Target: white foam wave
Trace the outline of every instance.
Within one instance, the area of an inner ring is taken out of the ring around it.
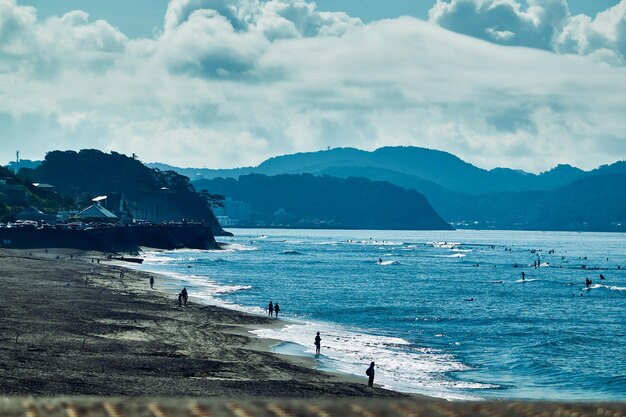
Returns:
[[[515,281],[519,283],[531,282],[538,281],[538,279],[524,279],[526,280],[519,279],[519,280]]]
[[[456,252],[472,252],[472,249],[464,249],[452,248],[451,251]]]
[[[613,286],[601,284],[592,284],[591,286],[583,288],[585,289],[583,290],[596,289],[601,288],[605,288],[609,290],[618,291],[626,291],[626,287]]]
[[[175,262],[179,262],[184,260],[184,258],[178,257],[173,257],[159,256],[155,254],[146,254],[142,256],[142,257],[145,263],[154,264],[166,264]]]
[[[313,340],[316,332],[320,330],[322,338],[322,365],[327,365],[338,371],[364,377],[364,372],[370,362],[375,360],[377,368],[376,381],[387,388],[436,396],[449,399],[468,399],[477,397],[470,394],[459,393],[459,390],[493,388],[494,386],[483,384],[454,380],[446,376],[446,373],[462,371],[470,369],[450,355],[438,350],[413,346],[405,340],[399,338],[371,335],[355,331],[351,331],[334,325],[315,323],[287,324],[283,329],[261,329],[251,332],[261,337],[300,344],[307,353],[314,354]]]
[[[397,265],[401,265],[401,263],[397,261],[393,260],[389,260],[389,261],[376,262],[377,264],[382,266]]]
[[[395,241],[373,240],[360,240],[356,241],[350,241],[351,244],[362,245],[366,245],[387,246],[401,246],[405,243],[403,242]]]
[[[222,243],[222,250],[218,252],[228,252],[249,251],[254,251],[258,250],[258,248],[254,246],[250,246],[242,244],[236,243]]]
[[[461,243],[459,242],[436,241],[435,241],[426,242],[426,244],[436,248],[452,249],[457,247],[461,245]]]
[[[467,256],[467,255],[460,253],[456,253],[458,254],[446,255],[443,257],[452,258],[462,258]]]

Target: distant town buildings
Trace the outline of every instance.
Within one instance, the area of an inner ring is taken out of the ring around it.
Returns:
[[[246,225],[250,223],[251,219],[251,207],[249,203],[234,200],[227,196],[224,201],[224,208],[216,207],[213,211],[219,222],[223,226],[231,226]]]

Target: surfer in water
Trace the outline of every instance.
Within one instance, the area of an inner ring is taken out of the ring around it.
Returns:
[[[382,264],[382,258],[379,258],[378,263],[379,265]]]
[[[525,273],[523,270],[521,274],[522,278],[522,281],[525,281]]]
[[[586,287],[589,288],[592,283],[592,281],[588,278],[586,278],[585,284],[586,282]]]

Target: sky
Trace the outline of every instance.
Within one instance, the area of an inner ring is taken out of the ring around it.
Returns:
[[[386,2],[355,0],[163,0],[63,0],[0,0],[0,164],[13,160],[18,149],[23,159],[42,159],[48,150],[93,148],[137,155],[145,162],[162,162],[185,167],[222,168],[255,165],[275,155],[349,146],[369,150],[384,146],[421,146],[450,152],[485,169],[503,166],[539,173],[565,162],[588,170],[626,157],[626,0],[391,0]]]

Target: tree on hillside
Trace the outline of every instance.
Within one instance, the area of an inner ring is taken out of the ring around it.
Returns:
[[[225,206],[224,203],[225,198],[223,195],[217,194],[211,194],[206,190],[202,190],[201,189],[200,194],[206,201],[210,209],[213,211],[215,207],[219,207],[222,208]]]

